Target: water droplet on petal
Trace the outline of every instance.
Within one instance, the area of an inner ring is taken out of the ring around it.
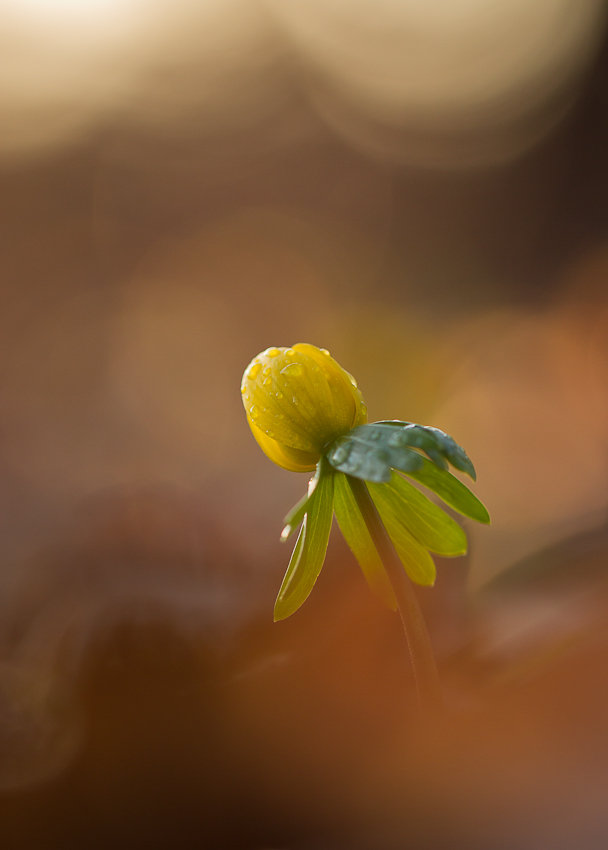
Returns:
[[[276,398],[280,400],[281,399],[283,398],[283,394],[281,391],[277,391],[275,394]]]
[[[371,431],[369,435],[369,438],[374,441],[376,441],[380,439],[382,434],[377,431]]]
[[[263,382],[263,385],[268,387],[269,386],[272,384],[272,378],[268,377],[266,377]]]
[[[316,364],[315,363],[312,367],[312,371],[316,373],[317,373],[320,371],[320,367]]]
[[[271,367],[267,366],[263,371],[263,375],[266,377],[270,375],[272,370],[271,371]]]
[[[321,353],[325,355],[326,356],[330,356],[330,352],[326,349],[322,348],[321,350],[320,348]]]
[[[285,352],[285,356],[291,358],[291,357],[295,356],[296,353],[294,349],[288,348]]]
[[[304,368],[301,364],[297,363],[293,363],[288,365],[281,370],[281,374],[287,375],[291,377],[299,377],[303,376],[304,372]]]
[[[253,419],[257,418],[261,415],[261,411],[258,405],[254,404],[250,409],[250,414]]]
[[[251,380],[255,379],[259,373],[261,369],[261,363],[257,362],[252,364],[245,375]]]
[[[267,430],[266,432],[267,436],[274,439],[275,435],[273,431]]]
[[[247,390],[246,386],[242,386],[241,388],[241,392],[243,395],[246,394]]]
[[[277,356],[280,352],[278,348],[273,347],[266,350],[265,354],[267,355],[265,356],[273,357]]]
[[[396,433],[390,437],[388,441],[388,445],[392,447],[400,447],[407,443],[407,439],[400,433]]]

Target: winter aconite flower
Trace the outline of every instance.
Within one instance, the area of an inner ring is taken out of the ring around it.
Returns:
[[[449,436],[434,428],[396,420],[367,424],[367,411],[355,379],[332,358],[328,351],[308,344],[299,344],[289,348],[269,348],[253,359],[244,373],[241,390],[249,425],[259,445],[270,459],[288,471],[315,472],[304,497],[286,517],[282,540],[302,525],[275,607],[275,619],[283,619],[296,611],[309,594],[323,565],[334,511],[341,530],[371,586],[392,609],[396,607],[395,594],[384,567],[369,513],[362,509],[362,497],[373,504],[411,581],[425,586],[435,583],[435,567],[430,551],[445,556],[463,555],[467,547],[466,536],[460,525],[406,479],[404,475],[431,490],[455,510],[482,523],[489,523],[488,511],[461,481],[448,472],[448,463],[475,478],[474,467],[464,451]]]
[[[291,471],[305,472],[314,470],[327,446],[337,437],[346,433],[352,428],[366,421],[367,411],[355,381],[327,352],[312,345],[299,344],[291,348],[269,348],[251,362],[244,374],[241,387],[248,420],[255,438],[269,458],[279,465]]]

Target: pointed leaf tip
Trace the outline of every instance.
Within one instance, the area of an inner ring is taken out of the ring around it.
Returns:
[[[441,430],[432,426],[427,426],[400,420],[383,420],[372,424],[389,430],[393,436],[389,439],[392,445],[410,446],[426,453],[429,458],[438,466],[447,469],[446,461],[452,464],[455,468],[476,480],[476,475],[474,467],[470,459],[462,447],[458,445],[452,437]]]
[[[438,467],[430,461],[425,459],[421,469],[407,474],[411,478],[420,483],[436,494],[445,502],[461,514],[483,524],[491,524],[491,519],[486,507],[462,482],[450,473]]]

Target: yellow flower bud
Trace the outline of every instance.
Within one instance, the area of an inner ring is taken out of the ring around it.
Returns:
[[[367,412],[362,396],[353,377],[334,360],[327,351],[308,344],[298,344],[290,348],[269,348],[253,359],[243,374],[241,390],[248,421],[254,436],[266,455],[278,465],[291,471],[308,472],[313,470],[326,448],[332,441],[352,428],[366,422]]]

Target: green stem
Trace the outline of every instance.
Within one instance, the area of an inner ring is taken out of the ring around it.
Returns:
[[[419,706],[423,717],[435,716],[443,710],[443,702],[437,668],[427,628],[412,583],[403,566],[364,481],[352,476],[346,475],[349,485],[391,582],[396,598],[407,641],[416,684]]]

